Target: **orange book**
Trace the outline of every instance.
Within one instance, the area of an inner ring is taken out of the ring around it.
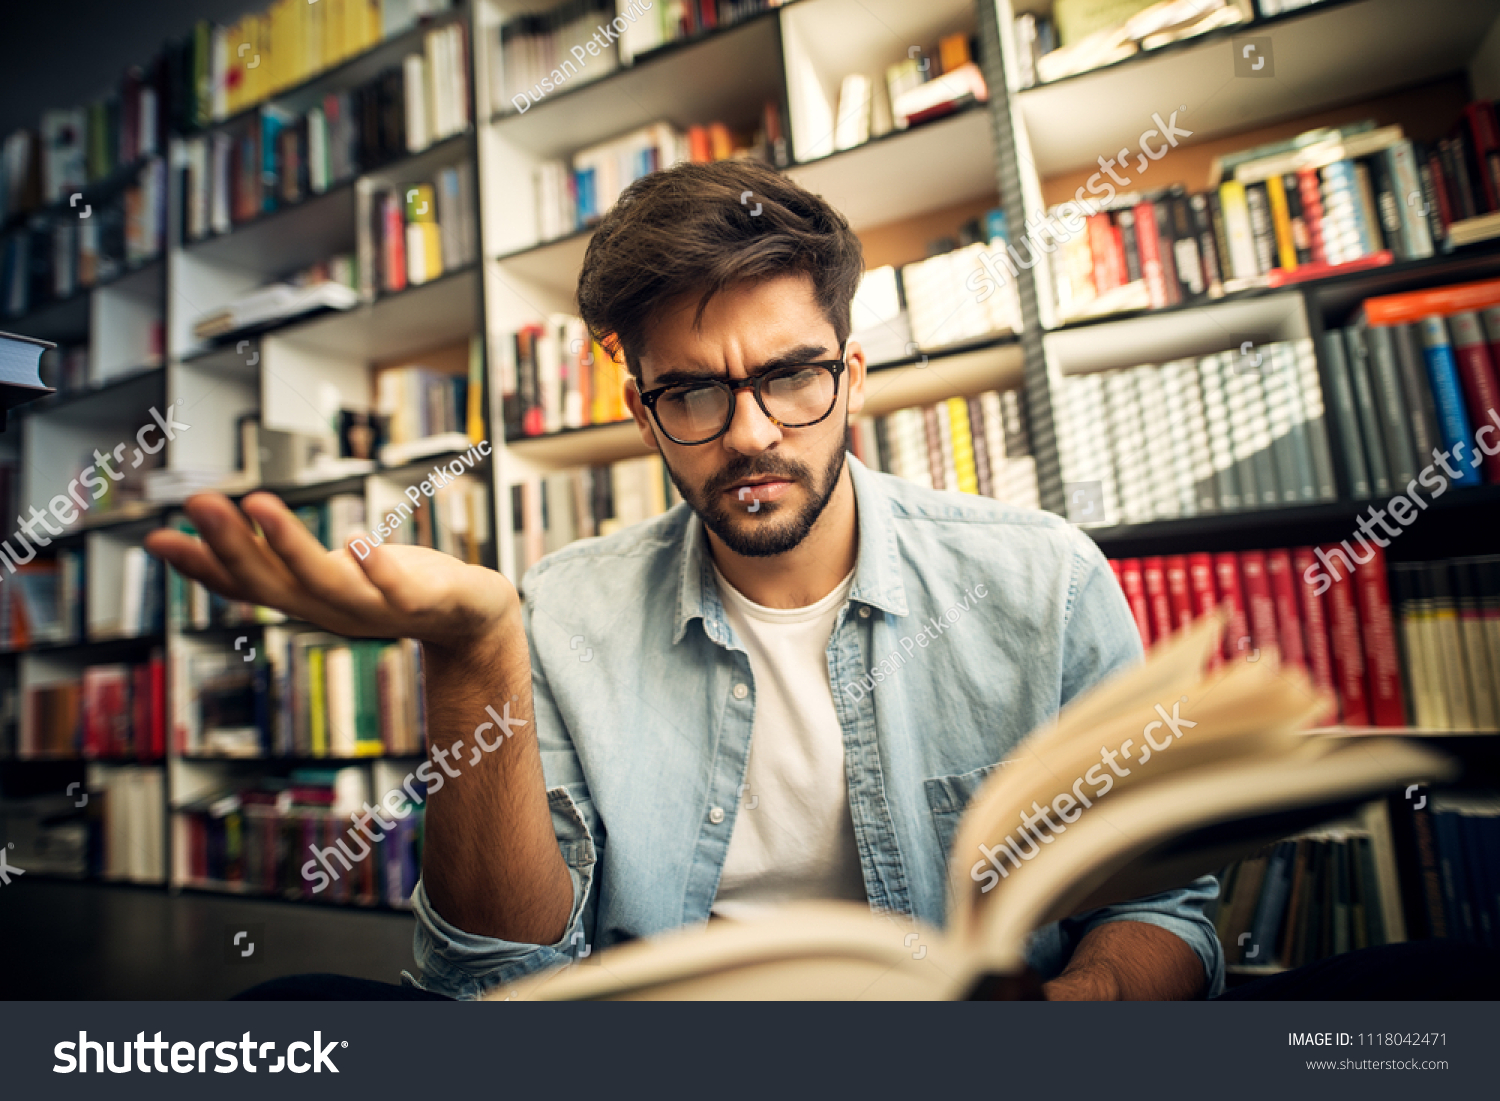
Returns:
[[[718,161],[730,159],[734,151],[734,142],[729,130],[722,122],[713,122],[708,129],[712,160]]]
[[[705,163],[713,160],[710,141],[707,129],[703,126],[695,125],[688,128],[689,160],[694,163]]]
[[[1500,278],[1366,299],[1364,306],[1370,325],[1386,326],[1419,321],[1426,317],[1487,308],[1500,304]]]

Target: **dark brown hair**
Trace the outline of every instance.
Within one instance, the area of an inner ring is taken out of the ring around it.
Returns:
[[[591,333],[614,355],[623,347],[628,368],[639,385],[642,381],[639,357],[647,330],[667,303],[686,294],[699,293],[696,325],[713,297],[735,283],[802,273],[812,278],[817,304],[832,325],[841,344],[850,334],[850,307],[864,270],[861,244],[844,217],[822,199],[762,162],[729,159],[714,163],[685,163],[644,177],[629,185],[598,226],[587,249],[578,287],[580,313]]]

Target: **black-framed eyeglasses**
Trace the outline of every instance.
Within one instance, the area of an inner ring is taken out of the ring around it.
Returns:
[[[846,368],[842,344],[839,359],[784,365],[736,382],[710,379],[664,385],[639,394],[641,401],[651,412],[660,430],[673,442],[689,446],[707,443],[725,434],[732,423],[738,391],[751,386],[761,411],[778,427],[803,428],[817,424],[831,414],[837,402],[840,376]]]

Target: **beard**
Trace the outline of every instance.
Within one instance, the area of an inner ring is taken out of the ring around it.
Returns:
[[[805,464],[786,460],[770,450],[758,456],[737,456],[701,487],[685,484],[663,454],[666,470],[686,503],[711,531],[733,552],[744,557],[766,557],[786,553],[801,544],[825,509],[834,492],[846,461],[842,440],[819,473]],[[738,480],[765,475],[789,481],[806,492],[806,499],[799,508],[786,499],[764,503],[753,513],[745,505],[726,502],[725,491]]]

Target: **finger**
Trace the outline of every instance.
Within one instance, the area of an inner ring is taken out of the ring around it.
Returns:
[[[285,564],[271,552],[264,539],[255,534],[245,516],[221,494],[200,494],[190,498],[184,504],[185,510],[218,560],[244,591],[252,593],[255,602],[279,607],[296,595],[297,583]]]
[[[144,542],[147,551],[170,564],[180,573],[230,600],[244,601],[250,599],[234,579],[201,541],[184,533],[170,530],[159,530],[148,533]]]
[[[269,494],[255,494],[246,499],[243,506],[247,515],[260,525],[266,543],[300,584],[315,597],[339,609],[364,609],[383,607],[383,601],[378,590],[365,576],[348,552],[330,553],[283,503]]]
[[[400,555],[392,553],[383,545],[373,545],[365,533],[355,533],[348,539],[347,550],[353,557],[367,582],[375,588],[389,607],[400,613],[409,615],[423,610],[416,599],[418,586],[414,586],[408,572],[400,560]]]

